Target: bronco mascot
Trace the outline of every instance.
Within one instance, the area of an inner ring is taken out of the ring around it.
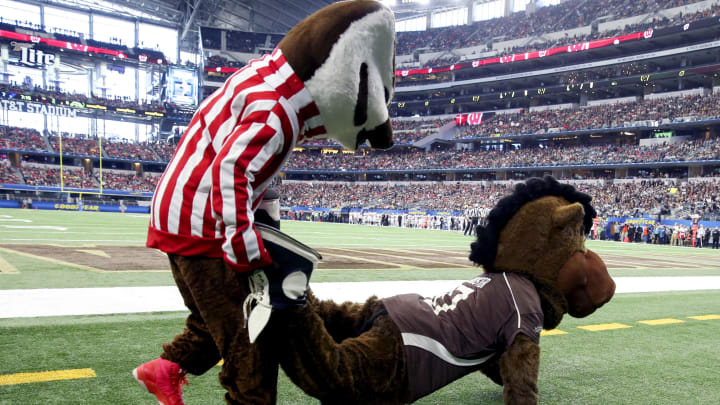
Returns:
[[[356,0],[334,3],[307,17],[291,30],[272,53],[252,62],[234,74],[199,106],[158,185],[152,203],[147,245],[167,253],[177,286],[190,312],[184,331],[164,346],[160,357],[133,370],[134,377],[164,405],[183,404],[181,389],[186,373],[202,374],[224,359],[219,381],[227,391],[225,398],[229,404],[275,404],[279,356],[271,340],[276,334],[260,333],[270,319],[271,309],[304,305],[309,273],[318,256],[292,247],[301,245],[273,230],[261,231],[256,211],[267,205],[274,223],[279,225],[277,199],[263,199],[264,193],[296,145],[316,137],[331,137],[352,151],[367,141],[373,148],[391,148],[392,138],[388,107],[394,88],[395,29],[393,11],[375,0]],[[287,264],[310,263],[297,272]]]
[[[406,294],[383,299],[372,297],[363,304],[346,303],[339,305],[331,301],[319,301],[310,294],[306,307],[279,312],[275,320],[282,321],[286,338],[281,365],[293,382],[324,404],[395,404],[412,402],[478,369],[504,388],[504,401],[509,404],[533,404],[538,402],[539,338],[541,329],[555,329],[566,312],[575,317],[585,317],[610,300],[614,293],[615,285],[600,257],[584,247],[584,236],[596,214],[590,203],[591,197],[548,176],[518,184],[512,194],[503,198],[489,214],[486,225],[477,227],[477,239],[471,246],[470,260],[486,269],[484,273],[444,295],[434,297]]]

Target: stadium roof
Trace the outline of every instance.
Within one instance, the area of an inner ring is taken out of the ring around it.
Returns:
[[[284,33],[311,13],[338,0],[160,0],[35,0],[48,5],[62,5],[84,10],[95,10],[115,15],[141,19],[148,22],[153,22],[180,28],[183,49],[193,49],[197,43],[198,27],[202,26],[270,33]],[[471,3],[471,0],[432,0],[408,2],[410,0],[385,0],[394,10],[398,20],[426,14],[431,10],[459,7]]]

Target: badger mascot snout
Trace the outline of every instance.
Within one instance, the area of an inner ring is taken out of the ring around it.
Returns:
[[[167,253],[175,282],[190,313],[184,331],[164,346],[161,357],[133,369],[134,378],[163,405],[183,405],[182,390],[186,374],[201,375],[224,359],[219,381],[227,391],[225,398],[229,404],[270,404],[276,402],[276,387],[280,354],[277,347],[280,334],[273,332],[273,312],[305,306],[310,275],[320,257],[316,252],[279,231],[278,195],[267,189],[296,145],[314,138],[333,138],[351,151],[366,143],[372,148],[389,148],[393,144],[388,108],[394,85],[395,30],[393,12],[378,1],[356,0],[333,3],[309,16],[290,31],[271,54],[249,62],[247,66],[230,76],[224,84],[200,104],[158,185],[152,201],[147,246]]]

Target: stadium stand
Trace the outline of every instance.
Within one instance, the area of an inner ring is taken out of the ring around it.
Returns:
[[[492,208],[500,198],[511,191],[512,183],[484,184],[459,182],[454,184],[427,183],[423,184],[404,183],[400,184],[334,184],[314,183],[310,185],[299,183],[283,184],[280,189],[284,205],[307,207],[356,207],[395,210],[410,210],[417,209],[461,212],[477,204],[483,208]],[[667,180],[657,180],[631,181],[615,184],[599,183],[576,183],[579,189],[593,196],[594,204],[601,216],[628,216],[657,215],[658,210],[663,206],[678,214],[720,215],[720,178],[714,178],[707,181],[680,182],[673,179]]]
[[[678,215],[719,215],[720,142],[718,135],[720,87],[716,89],[718,61],[699,52],[650,58],[637,56],[650,50],[668,52],[680,45],[702,46],[720,34],[706,18],[717,15],[720,7],[716,1],[664,0],[645,2],[570,0],[560,4],[466,25],[398,34],[399,69],[444,66],[487,58],[550,48],[648,30],[675,29],[667,39],[655,39],[636,45],[617,44],[616,51],[603,50],[566,55],[518,64],[502,63],[486,68],[398,76],[392,121],[396,147],[389,151],[343,151],[334,141],[315,139],[299,147],[286,164],[282,187],[284,205],[303,207],[462,211],[483,195],[483,207],[491,207],[513,181],[548,173],[572,182],[593,195],[602,213],[609,215],[653,215],[664,208]],[[152,193],[176,145],[156,138],[145,142],[102,139],[103,171],[100,176],[98,142],[94,135],[62,133],[63,153],[91,159],[82,166],[95,168],[88,174],[77,160],[64,167],[64,187],[100,188],[108,192]],[[57,134],[10,126],[0,126],[0,148],[7,158],[1,163],[0,180],[6,185],[59,187],[59,147]],[[241,68],[252,55],[274,48],[282,35],[202,28],[206,77],[212,80],[230,75],[221,68]],[[144,100],[76,94],[57,88],[0,83],[0,92],[56,100],[66,105],[72,101],[164,113],[172,120],[187,120],[194,110],[170,100],[146,104]],[[101,44],[69,32],[52,32],[51,36],[136,54],[136,50],[116,41]],[[173,125],[163,130],[167,139],[177,140],[183,129]],[[483,113],[476,123],[457,120],[457,114]],[[513,92],[537,88],[536,97],[514,98]],[[696,33],[679,34],[695,21],[704,21]],[[13,22],[2,26],[14,31],[23,23]],[[594,82],[593,92],[581,87]],[[587,66],[565,69],[575,63]]]
[[[499,38],[503,40],[517,39],[540,36],[547,33],[569,30],[575,28],[589,26],[600,17],[611,16],[614,20],[646,14],[653,15],[660,10],[676,8],[683,5],[697,2],[697,0],[664,0],[648,2],[628,2],[623,0],[595,1],[570,0],[560,4],[540,8],[534,13],[517,12],[507,16],[478,22],[468,25],[398,33],[398,55],[407,55],[418,49],[433,50],[449,50],[485,44],[490,38]],[[669,23],[673,21],[662,16],[660,20],[652,20],[647,24]],[[647,25],[634,25],[633,29],[641,30]],[[556,44],[556,42],[544,42],[544,44]],[[699,15],[712,14],[704,11]],[[583,37],[576,40],[588,40]]]
[[[62,142],[62,150],[63,154],[69,154],[89,156],[100,156],[100,150],[99,143],[97,138],[92,138],[88,139],[85,135],[79,134],[73,134],[63,133],[61,134],[49,134],[47,138],[52,146],[53,151],[60,153],[60,145]]]
[[[152,145],[144,143],[135,143],[124,140],[122,141],[112,141],[104,143],[103,147],[108,157],[113,158],[150,161],[157,161],[161,159],[153,152]]]
[[[686,122],[720,118],[720,111],[717,107],[720,95],[711,93],[710,95],[652,99],[635,102],[615,103],[590,107],[581,107],[565,109],[550,109],[534,112],[522,112],[514,114],[495,115],[487,119],[483,118],[483,125],[471,127],[457,134],[457,138],[478,137],[485,137],[493,135],[512,135],[557,132],[637,126],[637,121],[658,121],[664,123]]]
[[[158,183],[155,178],[151,176],[145,177],[137,175],[137,173],[133,172],[110,171],[104,170],[102,176],[103,188],[114,190],[137,191],[153,191]]]
[[[26,185],[60,187],[60,167],[49,165],[23,164],[20,169]],[[63,169],[63,187],[94,189],[99,187],[95,180],[83,169],[65,166]]]
[[[0,125],[0,148],[4,147],[8,149],[15,149],[19,150],[44,152],[48,149],[44,138],[37,130],[24,128],[12,127]]]
[[[352,154],[308,152],[299,152],[292,155],[287,164],[286,171],[297,170],[398,170],[431,169],[486,168],[517,168],[626,163],[678,162],[687,161],[720,160],[720,140],[694,140],[673,144],[659,144],[644,146],[607,144],[566,146],[562,145],[503,150],[495,149],[471,151],[444,150],[426,152],[422,150],[401,151],[384,153]]]

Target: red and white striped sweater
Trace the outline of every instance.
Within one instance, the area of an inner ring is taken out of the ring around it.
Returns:
[[[250,271],[270,264],[271,260],[254,225],[254,211],[260,203],[264,192],[295,146],[306,138],[325,134],[319,112],[309,92],[285,59],[280,49],[251,63],[228,78],[224,85],[203,101],[193,117],[156,189],[152,203],[147,246],[171,253],[188,256],[222,257],[235,271]]]

